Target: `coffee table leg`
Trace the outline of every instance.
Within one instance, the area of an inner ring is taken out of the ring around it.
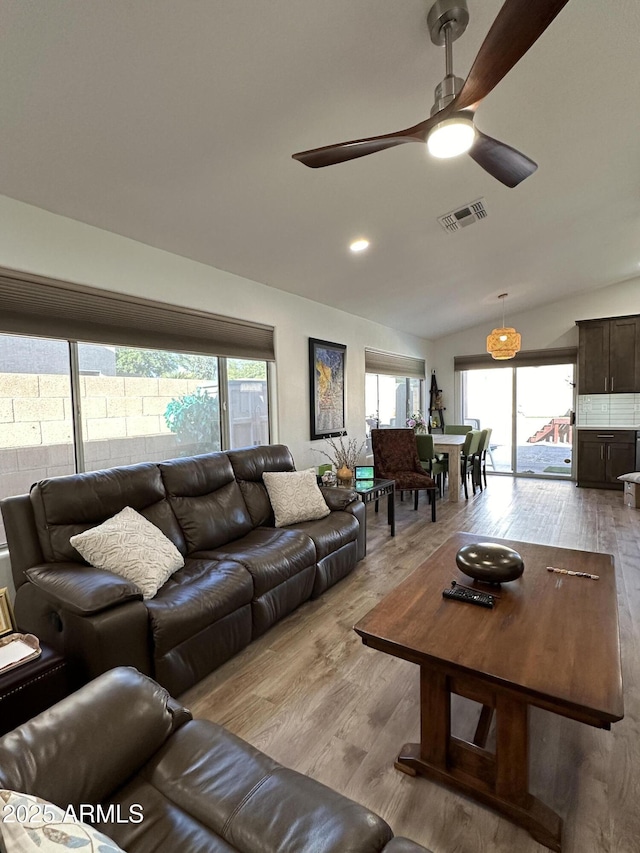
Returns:
[[[387,494],[387,504],[388,524],[390,527],[390,534],[393,538],[395,535],[395,490],[393,489]]]
[[[559,853],[561,849],[562,820],[554,811],[528,792],[528,705],[496,690],[493,701],[487,698],[495,706],[496,726],[496,751],[495,756],[478,746],[453,737],[450,730],[450,677],[441,672],[423,665],[420,674],[421,744],[409,743],[404,745],[395,763],[395,768],[411,775],[418,774],[458,790],[495,809],[528,831],[538,842]],[[465,678],[456,680],[456,692],[463,696],[468,692],[472,694],[469,698],[485,695],[491,690],[481,679]]]

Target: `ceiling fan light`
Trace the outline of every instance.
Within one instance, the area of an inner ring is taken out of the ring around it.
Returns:
[[[472,119],[459,115],[441,121],[430,131],[427,141],[427,146],[430,154],[438,158],[448,158],[457,156],[469,150],[473,144],[475,137],[475,129]]]
[[[502,327],[494,329],[487,337],[487,352],[491,354],[492,358],[496,360],[507,360],[515,357],[521,348],[521,335],[512,327]]]

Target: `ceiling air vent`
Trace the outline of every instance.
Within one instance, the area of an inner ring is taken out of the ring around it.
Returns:
[[[487,213],[483,199],[479,199],[460,208],[450,212],[438,218],[438,221],[445,231],[454,232],[473,224],[478,221],[487,217]]]

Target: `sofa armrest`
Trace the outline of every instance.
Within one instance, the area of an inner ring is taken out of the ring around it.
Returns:
[[[142,592],[136,584],[108,571],[74,563],[60,563],[58,564],[44,564],[30,568],[25,573],[29,580],[50,600],[74,614],[84,616],[91,615],[128,601],[142,600]]]
[[[331,511],[342,511],[355,501],[359,500],[357,492],[353,489],[349,488],[325,486],[320,487],[326,503]]]
[[[321,491],[325,500],[331,511],[342,511],[351,514],[358,520],[359,526],[357,541],[357,561],[362,560],[366,554],[366,506],[359,498],[358,494],[353,488],[320,486]]]

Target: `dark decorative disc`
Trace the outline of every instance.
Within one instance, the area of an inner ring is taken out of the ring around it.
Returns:
[[[459,569],[465,574],[479,581],[496,584],[511,581],[520,577],[524,570],[524,564],[520,554],[507,546],[496,543],[482,542],[464,546],[456,553],[456,562]]]

